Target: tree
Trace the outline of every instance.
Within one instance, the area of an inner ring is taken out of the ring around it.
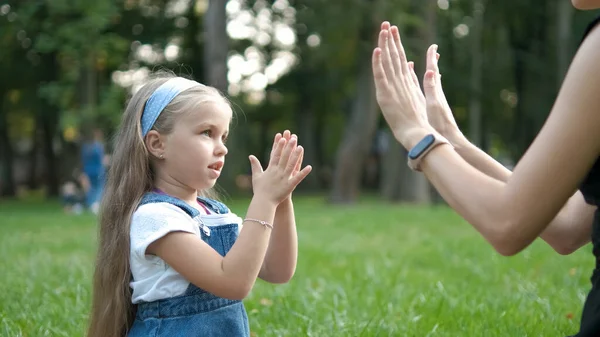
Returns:
[[[356,67],[358,76],[355,85],[355,92],[350,114],[343,136],[338,148],[333,178],[333,184],[330,196],[331,203],[352,203],[357,200],[361,186],[361,181],[365,160],[371,145],[379,117],[372,74],[371,57],[373,45],[371,41],[375,41],[379,30],[381,10],[381,1],[375,0],[366,0],[362,3],[363,8],[369,8],[373,14],[365,17],[359,28],[357,48],[355,52],[358,56]]]

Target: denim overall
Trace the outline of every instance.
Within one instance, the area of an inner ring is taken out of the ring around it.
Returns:
[[[181,336],[214,336],[223,337],[250,336],[248,318],[244,305],[241,300],[231,300],[219,297],[197,287],[190,283],[185,293],[171,298],[138,304],[136,316],[134,323],[128,334],[129,337],[154,336],[176,337]],[[139,205],[157,202],[168,202],[181,208],[199,224],[202,239],[223,256],[228,252],[238,237],[238,227],[236,223],[209,227],[202,222],[200,212],[181,200],[168,195],[150,192],[146,194]],[[229,209],[223,204],[215,200],[199,197],[198,200],[215,213],[220,214],[229,213]]]

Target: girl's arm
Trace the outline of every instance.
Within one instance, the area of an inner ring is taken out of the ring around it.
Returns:
[[[275,226],[259,276],[262,279],[271,283],[287,283],[294,275],[297,263],[298,247],[295,217],[291,193],[282,203],[278,205],[274,218]],[[297,136],[286,129],[283,134],[277,133],[274,140],[275,145],[282,137],[288,141],[293,138],[297,141]],[[304,156],[300,156],[292,173],[292,176],[299,174]]]
[[[291,195],[278,206],[274,218],[275,224],[266,254],[259,276],[262,280],[272,283],[286,283],[293,277],[296,267],[298,251],[298,244],[294,211]]]
[[[244,299],[253,287],[264,261],[271,234],[271,228],[249,220],[241,231],[236,241],[224,258],[194,233],[173,232],[150,244],[145,251],[158,256],[194,285],[218,296],[233,299]],[[303,148],[297,148],[295,139],[288,141],[282,139],[277,142],[277,146],[270,160],[269,167],[263,172],[261,165],[255,157],[251,156],[254,195],[247,212],[247,218],[261,220],[273,224],[276,208],[311,171],[311,166],[306,167],[293,176],[295,165],[302,156]]]
[[[228,253],[223,257],[197,235],[185,232],[171,232],[148,246],[146,253],[157,255],[185,278],[198,287],[220,297],[240,300],[246,297],[253,287],[264,259],[272,229],[255,222],[246,222],[238,238]],[[272,224],[275,212],[276,205],[263,198],[254,197],[251,201],[247,214],[248,218],[263,220]]]

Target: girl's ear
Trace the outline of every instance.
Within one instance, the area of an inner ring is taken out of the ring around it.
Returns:
[[[147,134],[145,138],[145,143],[146,147],[152,156],[160,159],[164,158],[165,146],[165,140],[163,136],[155,130],[150,130]]]

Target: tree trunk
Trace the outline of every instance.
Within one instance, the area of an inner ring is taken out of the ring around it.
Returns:
[[[38,139],[39,115],[34,120],[34,125],[31,137],[31,143],[32,145],[29,156],[29,165],[28,180],[28,184],[29,188],[34,189],[38,187],[37,173],[38,163]]]
[[[526,143],[526,134],[529,123],[527,114],[523,102],[526,96],[525,91],[526,86],[525,83],[526,74],[525,76],[525,66],[524,57],[522,56],[523,52],[515,47],[513,50],[515,63],[514,69],[515,75],[515,92],[518,98],[518,101],[515,107],[515,113],[516,119],[513,139],[514,141],[514,145],[513,155],[517,161],[521,157],[527,144]]]
[[[474,26],[471,35],[471,71],[470,84],[471,94],[469,100],[469,126],[471,142],[478,147],[482,147],[482,120],[481,101],[482,79],[482,51],[481,47],[482,39],[484,8],[483,0],[475,0],[473,4],[473,10]]]
[[[519,159],[525,152],[539,131],[551,108],[553,101],[543,98],[556,95],[556,90],[554,73],[546,70],[556,67],[551,58],[554,50],[548,47],[550,40],[554,38],[553,34],[549,37],[547,32],[551,13],[548,9],[549,4],[546,2],[545,6],[532,13],[533,18],[525,22],[525,26],[513,24],[509,29],[509,40],[514,55],[515,69],[515,88],[517,96],[515,111],[516,118],[513,151],[514,158]]]
[[[8,125],[7,112],[4,106],[5,91],[0,91],[0,172],[2,175],[0,178],[0,195],[5,196],[12,197],[16,195],[16,189],[13,172],[13,163],[14,161],[12,148],[8,132],[9,128]]]
[[[325,127],[326,121],[322,114],[319,114],[316,118],[316,124],[312,135],[315,146],[315,163],[317,166],[317,170],[315,170],[315,177],[317,180],[317,186],[319,189],[328,188],[330,187],[329,180],[325,177],[327,176],[324,168],[328,167],[327,161],[325,155],[326,151],[323,145],[324,143],[324,133],[327,132]]]
[[[317,158],[317,140],[314,134],[318,131],[315,127],[315,117],[314,110],[312,106],[310,98],[304,97],[299,104],[299,109],[296,116],[297,120],[299,141],[302,145],[304,149],[303,167],[307,165],[312,165],[312,171],[298,187],[299,189],[308,190],[314,190],[318,188],[319,184],[318,178],[319,166]]]
[[[225,94],[228,90],[227,75],[227,54],[229,49],[228,40],[228,36],[226,30],[226,23],[227,19],[226,14],[226,0],[210,0],[208,8],[203,18],[204,28],[204,37],[205,71],[207,84],[216,88]]]
[[[358,36],[359,40],[357,51],[357,69],[358,77],[356,83],[356,89],[350,115],[349,121],[346,125],[342,141],[338,147],[332,181],[332,188],[329,201],[335,204],[346,204],[356,202],[360,192],[363,170],[368,153],[371,147],[379,116],[379,111],[376,99],[371,60],[373,46],[371,41],[376,41],[380,25],[379,17],[381,16],[382,2],[377,0],[367,0],[362,3],[370,9],[371,16],[366,16],[362,21]]]
[[[229,50],[229,46],[228,37],[226,29],[227,18],[226,13],[226,0],[210,0],[207,10],[202,19],[203,25],[203,41],[201,41],[204,49],[204,80],[206,84],[216,88],[227,96],[228,89],[227,72],[227,54]],[[232,124],[229,136],[228,145],[227,165],[224,168],[222,177],[219,180],[219,185],[229,193],[233,193],[237,188],[235,183],[237,175],[248,172],[249,162],[244,152],[244,140],[247,136],[241,120],[234,115],[234,120]]]
[[[91,107],[95,107],[97,104],[97,94],[98,90],[97,81],[98,76],[95,67],[95,57],[89,54],[87,62],[84,62],[81,68],[79,82],[80,80],[80,99],[81,107],[86,108]]]
[[[573,6],[568,2],[564,1],[560,1],[556,4],[557,14],[557,34],[558,38],[557,47],[557,56],[558,58],[557,63],[558,67],[557,72],[557,90],[561,86],[565,75],[569,66],[571,53],[570,42],[573,12]]]
[[[58,113],[56,107],[50,105],[44,102],[44,112],[41,119],[42,137],[42,150],[45,158],[47,174],[46,177],[46,181],[48,188],[48,196],[58,196],[59,192],[59,180],[57,172],[56,157],[53,146],[58,122],[56,117]]]
[[[58,175],[56,155],[54,151],[54,141],[59,122],[59,111],[57,107],[50,103],[45,99],[41,99],[40,104],[40,110],[44,113],[40,113],[38,120],[40,124],[42,151],[44,157],[46,169],[45,181],[48,188],[47,192],[49,196],[59,196],[59,179]],[[45,64],[44,68],[48,70],[48,81],[53,81],[58,79],[58,67],[56,63],[56,54],[52,53],[43,56],[43,61]]]
[[[85,136],[91,137],[94,129],[99,128],[99,120],[96,113],[97,101],[97,90],[98,92],[97,80],[98,76],[96,72],[93,54],[89,53],[86,59],[84,59],[79,68],[79,76],[77,80],[78,109],[80,118],[80,128]]]
[[[404,149],[394,137],[392,133],[386,130],[386,136],[389,140],[389,146],[381,156],[381,166],[380,193],[384,199],[391,201],[395,201],[400,199],[400,189],[403,184],[401,184],[403,176],[410,176],[406,172],[402,172],[402,166],[406,164],[403,159],[406,158],[406,152]]]
[[[356,93],[349,122],[346,127],[343,138],[338,149],[333,178],[333,183],[330,201],[338,204],[351,203],[355,202],[359,194],[364,162],[370,148],[378,119],[378,112],[371,66],[370,52],[361,51],[359,75],[357,81]],[[368,26],[372,27],[369,21]]]

